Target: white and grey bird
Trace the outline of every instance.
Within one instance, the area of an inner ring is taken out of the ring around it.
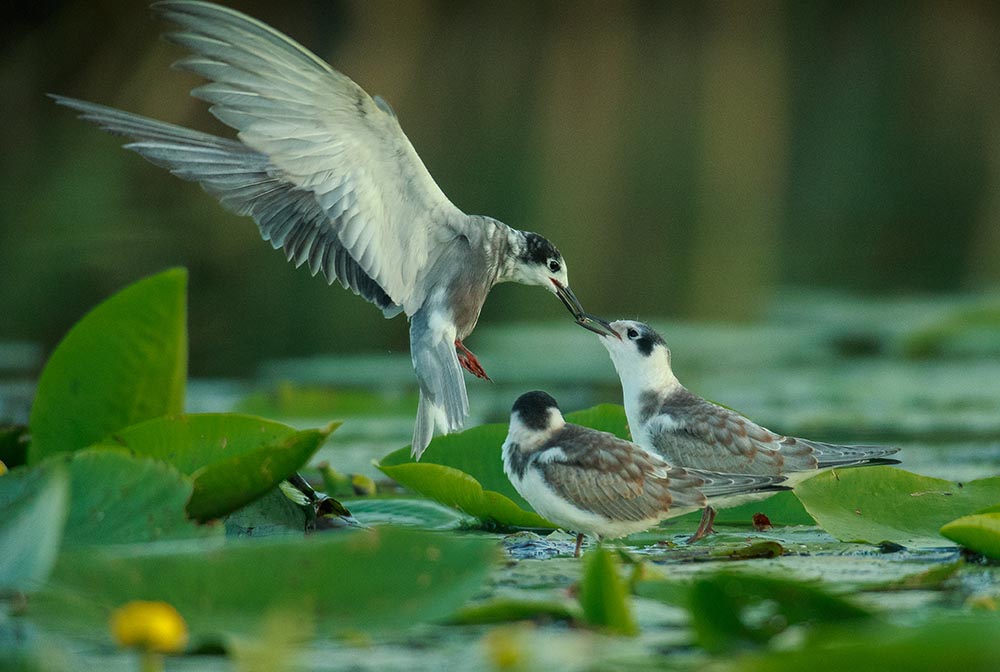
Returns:
[[[664,519],[681,515],[705,507],[708,499],[738,495],[764,490],[782,490],[785,478],[779,475],[737,475],[677,467],[634,444],[609,433],[566,423],[554,398],[541,390],[522,394],[513,405],[508,434],[502,448],[504,471],[515,488],[541,516],[564,529],[578,533],[574,556],[579,557],[584,534],[612,539],[648,529]]]
[[[680,384],[672,370],[671,353],[664,339],[648,325],[637,321],[617,321],[606,325],[611,334],[602,334],[601,341],[608,351],[621,380],[625,410],[633,440],[644,448],[678,466],[744,474],[785,475],[790,486],[826,468],[899,463],[887,457],[897,452],[899,448],[867,445],[839,445],[780,435],[756,424],[742,415],[697,396]],[[709,508],[695,537],[699,537],[711,529],[714,509]],[[733,505],[740,500],[728,500]]]
[[[335,281],[379,307],[387,318],[404,312],[410,321],[410,350],[421,391],[411,450],[419,458],[437,427],[446,433],[462,428],[469,409],[462,367],[482,379],[488,377],[474,355],[462,344],[476,325],[483,303],[494,284],[509,281],[544,287],[558,296],[582,325],[591,327],[569,285],[565,261],[555,246],[538,234],[517,230],[489,217],[466,215],[450,202],[430,176],[385,100],[371,97],[354,82],[285,35],[242,13],[206,2],[169,0],[152,4],[154,11],[181,27],[166,37],[194,53],[175,65],[210,80],[190,93],[210,104],[211,114],[237,131],[237,139],[222,138],[91,103],[53,95],[54,99],[108,131],[132,139],[124,146],[184,180],[197,182],[229,211],[254,218],[262,236],[298,267],[306,263],[313,276],[321,272],[330,285]]]

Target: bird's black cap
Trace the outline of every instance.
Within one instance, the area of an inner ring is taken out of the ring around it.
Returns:
[[[643,325],[640,329],[640,337],[634,341],[641,354],[646,357],[650,356],[656,344],[666,346],[666,342],[657,332],[647,325]]]
[[[561,256],[557,248],[549,241],[541,235],[528,231],[525,235],[525,247],[522,255],[524,259],[537,264],[545,264],[549,258],[561,259]]]
[[[530,429],[543,430],[549,427],[549,409],[554,408],[558,410],[558,404],[552,396],[543,391],[533,391],[521,395],[515,402],[512,408],[512,413],[517,413],[520,417],[522,423]]]

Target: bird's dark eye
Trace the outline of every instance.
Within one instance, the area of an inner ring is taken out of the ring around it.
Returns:
[[[630,339],[634,339],[638,338],[639,334],[637,330],[633,328],[629,328],[627,331],[627,335]]]
[[[548,261],[548,268],[551,272],[556,273],[561,270],[561,266],[559,262],[553,258]]]

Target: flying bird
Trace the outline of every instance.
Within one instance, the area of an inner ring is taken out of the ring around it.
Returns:
[[[508,434],[502,448],[504,471],[516,489],[540,515],[563,528],[577,533],[574,556],[578,558],[585,534],[613,539],[651,528],[664,519],[681,515],[705,507],[708,499],[743,495],[751,492],[788,489],[779,484],[786,479],[779,475],[735,475],[677,467],[636,445],[606,432],[566,423],[554,398],[541,390],[522,394],[513,405]]]
[[[379,97],[373,98],[352,81],[287,36],[242,13],[207,2],[168,0],[152,4],[154,11],[181,27],[167,38],[193,52],[175,65],[210,80],[190,93],[210,104],[210,113],[237,131],[237,139],[226,139],[84,101],[58,96],[52,98],[108,131],[131,139],[125,147],[184,180],[197,182],[229,211],[254,218],[265,241],[283,250],[288,260],[345,287],[380,308],[388,319],[404,312],[410,323],[410,350],[420,392],[411,452],[418,459],[437,428],[446,433],[460,429],[470,411],[462,368],[481,378],[489,378],[474,354],[463,343],[475,326],[486,298],[494,284],[510,281],[544,287],[558,296],[582,326],[594,328],[569,286],[565,260],[553,244],[536,233],[517,230],[492,218],[465,214],[450,202],[434,181],[403,132],[392,108]]]
[[[633,440],[644,448],[675,465],[733,473],[786,476],[792,485],[826,468],[899,463],[887,457],[899,451],[896,447],[860,445],[839,445],[780,435],[756,424],[742,415],[697,396],[679,383],[671,368],[671,353],[664,339],[648,325],[637,321],[617,321],[606,325],[611,334],[602,334],[602,343],[608,351],[621,380],[625,409]],[[694,538],[699,538],[710,531],[715,509],[709,506]]]

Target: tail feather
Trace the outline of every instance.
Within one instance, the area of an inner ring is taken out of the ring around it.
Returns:
[[[842,445],[814,442],[810,442],[815,451],[815,455],[820,469],[834,467],[881,465],[900,464],[899,460],[887,456],[899,453],[899,447],[894,447],[863,445]]]
[[[731,474],[693,469],[687,469],[687,471],[703,478],[705,482],[701,489],[707,498],[725,497],[756,492],[773,492],[787,490],[791,488],[781,484],[786,480],[785,476],[742,474]]]
[[[412,456],[418,460],[430,442],[436,425],[444,434],[461,430],[470,411],[463,373],[456,354],[453,335],[443,334],[428,327],[427,309],[421,309],[411,317],[410,340],[411,356],[420,387],[420,398],[411,451]]]

